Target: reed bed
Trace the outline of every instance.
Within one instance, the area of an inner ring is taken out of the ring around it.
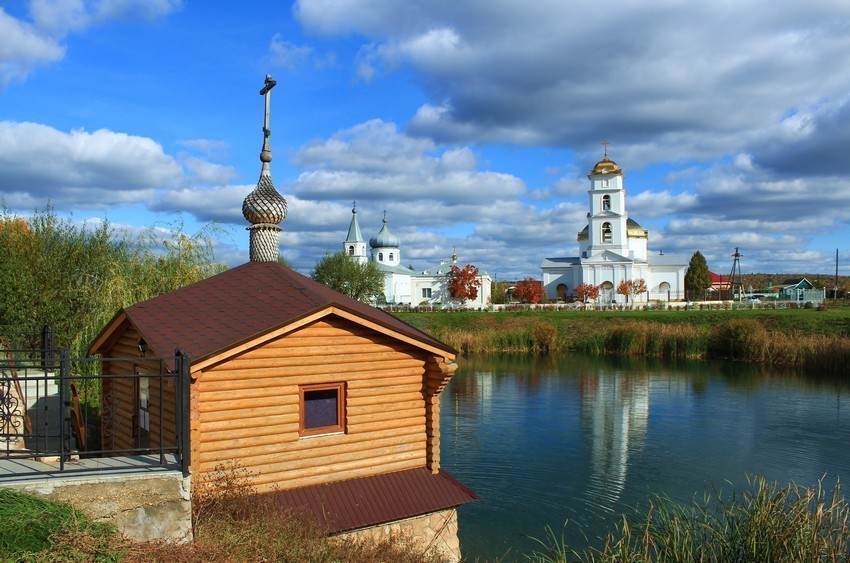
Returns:
[[[841,562],[850,559],[850,510],[838,483],[830,494],[819,484],[811,489],[793,484],[783,487],[757,476],[749,481],[749,490],[728,497],[718,490],[685,506],[662,495],[656,497],[645,511],[623,517],[619,525],[605,537],[600,548],[573,548],[548,528],[543,539],[536,539],[540,549],[526,556],[528,560],[544,563],[581,562],[705,562],[732,563],[793,561],[798,562]]]
[[[717,359],[791,367],[826,373],[845,373],[850,360],[850,312],[832,312],[825,316],[822,311],[800,309],[795,311],[769,311],[745,317],[739,312],[695,312],[691,315],[679,312],[657,312],[650,315],[631,312],[586,313],[566,312],[536,312],[399,314],[401,318],[430,333],[463,353],[543,353],[578,352],[587,354],[674,359]]]

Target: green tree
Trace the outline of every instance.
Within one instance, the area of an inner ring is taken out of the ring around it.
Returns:
[[[684,278],[687,295],[692,298],[704,297],[705,291],[711,287],[711,279],[707,263],[700,251],[696,251],[690,260],[689,265]]]
[[[384,290],[384,275],[373,262],[359,263],[342,253],[329,254],[319,260],[311,274],[312,279],[336,291],[363,302],[369,302],[382,295]]]
[[[507,301],[507,291],[510,286],[508,282],[503,281],[499,282],[493,282],[491,289],[491,302],[494,304],[505,304]]]

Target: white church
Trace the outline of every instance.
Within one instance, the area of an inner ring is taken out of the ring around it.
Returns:
[[[648,293],[630,296],[629,303],[681,300],[685,298],[684,276],[689,261],[680,256],[666,255],[661,252],[649,254],[647,249],[648,232],[627,215],[622,170],[615,162],[608,159],[606,146],[604,158],[596,164],[588,176],[590,180],[588,224],[578,235],[579,256],[545,258],[542,264],[543,283],[547,297],[551,300],[565,301],[575,295],[575,288],[584,282],[600,288],[598,304],[625,303],[626,297],[616,294],[616,288],[622,281],[644,279]]]
[[[448,291],[449,274],[452,266],[464,267],[457,264],[457,255],[453,253],[451,260],[444,260],[438,265],[422,271],[417,271],[401,265],[401,239],[390,231],[387,222],[387,215],[384,211],[383,224],[378,234],[371,238],[369,242],[371,256],[367,256],[367,247],[359,226],[356,205],[352,208],[352,217],[346,238],[343,244],[343,252],[352,259],[360,263],[365,263],[370,260],[384,273],[384,297],[386,305],[407,306],[461,306],[460,302],[451,297]],[[479,271],[479,285],[476,299],[465,301],[462,306],[468,308],[483,308],[490,304],[492,279],[487,272]]]

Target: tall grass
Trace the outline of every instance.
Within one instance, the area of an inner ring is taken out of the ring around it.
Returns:
[[[7,488],[0,488],[0,561],[37,560],[35,554],[54,551],[61,553],[59,537],[84,539],[91,548],[97,546],[92,552],[106,557],[99,559],[104,561],[113,560],[121,555],[123,551],[110,548],[108,538],[116,533],[109,526],[95,523],[69,505],[26,494]]]
[[[224,267],[214,262],[211,233],[216,227],[211,224],[192,236],[185,234],[180,224],[165,228],[150,228],[139,238],[112,228],[107,221],[80,225],[59,217],[49,209],[25,219],[5,211],[0,215],[0,317],[0,325],[50,325],[56,327],[61,346],[71,348],[72,357],[84,357],[89,344],[120,308],[194,282],[221,271]]]
[[[760,477],[750,480],[750,489],[728,498],[718,491],[688,505],[681,505],[664,496],[656,497],[647,510],[632,517],[623,516],[622,521],[605,539],[601,548],[574,548],[568,545],[550,529],[537,542],[540,548],[526,557],[531,561],[558,563],[569,561],[596,562],[635,562],[658,561],[681,562],[792,562],[847,561],[850,556],[850,508],[841,493],[839,484],[830,495],[821,487],[809,488],[791,484],[783,488]]]
[[[588,354],[676,359],[712,358],[799,368],[826,373],[846,373],[846,365],[850,364],[850,311],[820,311],[799,309],[794,311],[663,312],[577,312],[539,311],[484,313],[401,313],[399,317],[430,333],[463,353],[514,353],[579,352]]]

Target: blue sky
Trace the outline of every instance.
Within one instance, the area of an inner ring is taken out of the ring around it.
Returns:
[[[183,223],[189,233],[214,220],[228,228],[216,240],[217,259],[232,266],[247,261],[247,234],[240,204],[259,178],[263,99],[258,93],[267,72],[279,82],[272,95],[272,177],[289,204],[280,251],[306,274],[325,253],[340,250],[355,199],[364,237],[376,235],[385,209],[391,229],[402,238],[402,261],[420,270],[457,251],[461,263],[473,263],[502,279],[536,276],[543,257],[576,255],[576,233],[586,225],[588,172],[602,156],[602,141],[609,140],[609,156],[625,170],[628,214],[650,232],[649,249],[688,257],[700,249],[715,272],[729,273],[733,248],[741,247],[743,272],[833,272],[835,249],[839,248],[842,276],[850,273],[850,5],[845,0],[781,3],[753,0],[697,3],[680,0],[539,1],[303,0],[294,3],[173,0],[24,0],[0,3],[0,192],[5,209],[24,216],[49,204],[78,221],[103,220],[134,234],[144,227]]]

